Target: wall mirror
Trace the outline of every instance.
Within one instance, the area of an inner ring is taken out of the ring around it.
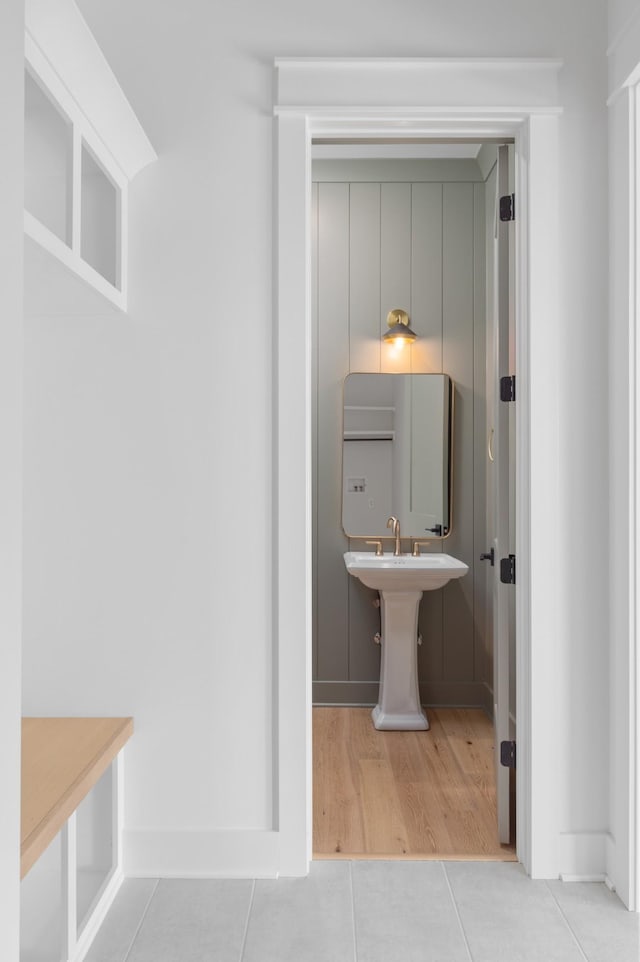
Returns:
[[[387,520],[392,514],[399,518],[402,536],[420,539],[446,537],[451,529],[453,400],[453,383],[447,374],[372,374],[353,373],[345,377],[343,413],[342,525],[347,536],[357,538],[388,538]]]

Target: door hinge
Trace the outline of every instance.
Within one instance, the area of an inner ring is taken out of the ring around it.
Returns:
[[[513,193],[500,197],[499,210],[500,220],[503,222],[515,221],[515,194]]]
[[[500,744],[500,761],[502,766],[509,768],[516,768],[516,741],[502,741]]]
[[[508,557],[500,560],[500,581],[505,584],[516,584],[516,556],[511,553]]]
[[[500,400],[504,402],[512,402],[516,400],[516,379],[515,375],[509,375],[500,378]]]

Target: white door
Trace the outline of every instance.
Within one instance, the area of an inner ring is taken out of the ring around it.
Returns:
[[[500,842],[507,844],[515,838],[513,791],[515,783],[513,770],[501,763],[501,743],[515,741],[515,586],[501,581],[501,561],[514,555],[515,458],[509,454],[515,451],[515,403],[500,400],[500,379],[514,374],[514,239],[513,224],[500,218],[500,198],[513,193],[512,147],[499,147],[495,188],[494,229],[488,259],[490,266],[487,329],[487,423],[489,432],[487,450],[487,529],[494,562],[491,570],[492,586],[493,684],[498,829]]]

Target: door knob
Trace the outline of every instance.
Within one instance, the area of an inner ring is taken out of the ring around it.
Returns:
[[[495,554],[493,546],[489,552],[485,553],[481,553],[480,557],[480,561],[489,560],[492,567],[494,566],[495,562]]]

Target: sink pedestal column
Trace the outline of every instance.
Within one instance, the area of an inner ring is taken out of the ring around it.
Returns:
[[[417,636],[419,603],[422,597],[423,591],[380,591],[381,601],[381,616],[382,654],[379,695],[378,703],[371,713],[376,729],[387,730],[425,730],[429,728],[429,723],[420,705],[417,671]]]

